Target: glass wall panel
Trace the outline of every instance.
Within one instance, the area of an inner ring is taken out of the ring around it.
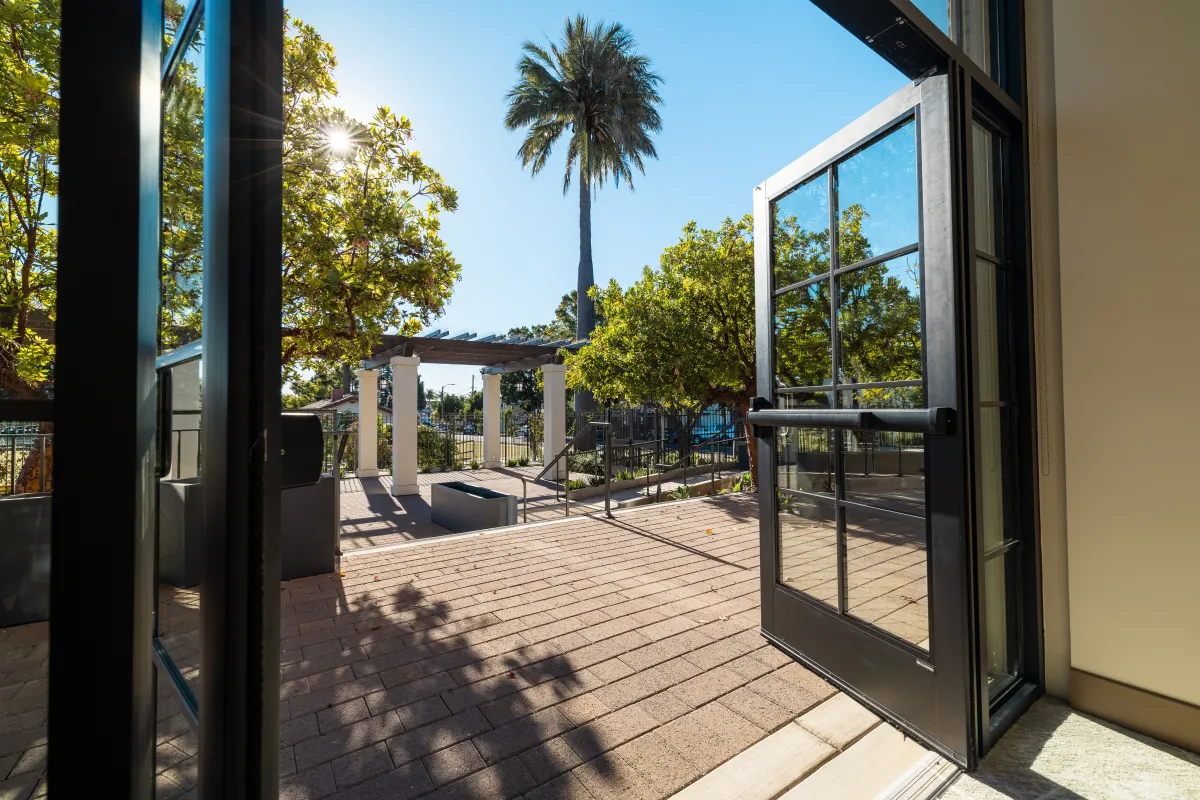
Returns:
[[[773,249],[772,256],[776,289],[781,289],[792,284],[829,271],[830,254],[829,233],[829,197],[827,175],[821,174],[800,185],[773,203]]]
[[[929,648],[927,556],[926,518],[849,506],[845,506],[847,611],[855,616],[922,648]]]
[[[987,661],[987,682],[990,699],[994,699],[1009,685],[1019,673],[1019,652],[1015,633],[1016,609],[1010,609],[1010,605],[1019,592],[1014,579],[1017,573],[1016,564],[1009,560],[1015,558],[1015,550],[997,555],[986,562],[984,568],[984,604],[985,610],[984,631]]]
[[[839,214],[838,256],[840,267],[847,267],[871,257],[917,243],[919,239],[919,215],[915,121],[909,120],[887,135],[864,148],[837,165],[837,206]]]
[[[991,20],[991,0],[959,0],[961,7],[961,48],[988,76],[996,77],[992,61]]]
[[[918,254],[912,254],[842,274],[837,277],[838,296],[839,383],[869,383],[898,380],[919,380],[922,376],[922,345],[920,267]]]
[[[995,162],[996,136],[977,122],[973,122],[973,167],[975,175],[974,193],[976,250],[996,256],[996,245]]]
[[[915,7],[948,36],[953,35],[950,29],[950,23],[952,15],[951,6],[954,0],[913,0]]]

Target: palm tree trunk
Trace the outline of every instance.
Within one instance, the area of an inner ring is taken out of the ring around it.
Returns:
[[[581,165],[579,180],[580,195],[579,200],[580,256],[577,280],[578,299],[577,304],[577,328],[576,335],[578,339],[584,339],[591,335],[595,325],[594,303],[588,292],[594,284],[591,237],[591,207],[590,186]]]
[[[594,284],[591,238],[591,201],[589,177],[581,159],[579,179],[579,207],[580,253],[577,281],[576,338],[580,340],[587,339],[595,328],[594,302],[588,292]],[[596,403],[591,391],[581,389],[575,391],[575,413],[595,411]]]

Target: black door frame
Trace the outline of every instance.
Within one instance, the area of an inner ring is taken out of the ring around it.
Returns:
[[[967,641],[969,587],[964,524],[964,444],[957,418],[963,395],[959,353],[962,340],[956,206],[948,187],[957,170],[954,137],[955,82],[943,74],[909,85],[755,189],[756,309],[759,386],[774,386],[774,287],[771,250],[772,202],[911,117],[915,119],[919,170],[919,248],[922,276],[924,391],[927,408],[892,410],[843,409],[751,412],[759,427],[760,509],[776,509],[776,427],[906,430],[925,433],[930,643],[929,653],[850,616],[841,597],[837,609],[778,582],[778,523],[774,511],[760,513],[763,632],[770,640],[956,762],[967,766],[975,749],[968,694],[972,661]],[[838,223],[830,184],[830,228]],[[836,249],[831,245],[831,268],[837,273]],[[838,547],[839,574],[846,554]],[[839,493],[834,507],[839,509],[843,501]]]
[[[100,787],[113,796],[148,798],[153,795],[156,730],[154,629],[159,395],[156,372],[160,256],[161,108],[163,17],[161,0],[64,0],[62,11],[58,307],[55,401],[0,401],[0,418],[51,419],[55,422],[55,486],[53,491],[48,780],[64,796],[91,796]],[[201,616],[200,791],[204,798],[274,797],[278,792],[279,676],[279,502],[283,9],[278,0],[194,0],[206,17],[204,366],[206,558]],[[103,469],[94,460],[99,451],[123,468]],[[102,280],[95,268],[98,257],[105,265]]]
[[[954,170],[949,190],[959,231],[955,245],[961,278],[956,320],[961,332],[969,331],[976,312],[970,265],[975,257],[972,119],[980,118],[1006,138],[1001,167],[999,205],[1012,284],[1009,337],[1014,364],[1012,372],[1018,413],[1014,433],[1016,456],[1013,505],[1020,543],[1017,565],[1021,573],[1016,600],[1020,606],[1018,681],[1013,689],[989,704],[986,671],[987,655],[983,636],[984,600],[982,588],[983,549],[974,528],[977,511],[973,480],[963,488],[963,509],[971,535],[966,537],[968,604],[964,640],[971,644],[968,717],[973,741],[967,767],[973,767],[1007,729],[1045,690],[1045,672],[1042,634],[1040,517],[1038,513],[1037,426],[1032,410],[1036,408],[1037,389],[1034,350],[1034,286],[1031,245],[1029,135],[1025,65],[1025,9],[1022,0],[988,0],[987,9],[989,63],[979,66],[958,43],[964,0],[948,0],[951,22],[949,35],[917,9],[910,0],[810,0],[814,4],[909,78],[917,82],[934,75],[946,75],[953,81]],[[963,410],[973,408],[973,356],[969,340],[964,336],[959,368]],[[966,412],[959,419],[964,439],[963,469],[970,475],[975,469],[973,418]]]

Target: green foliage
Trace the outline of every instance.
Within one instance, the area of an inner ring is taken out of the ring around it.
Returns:
[[[588,451],[580,453],[568,454],[568,468],[570,472],[581,473],[592,475],[604,475],[604,461],[603,454],[598,451]]]
[[[322,363],[319,368],[313,371],[312,376],[308,378],[298,375],[291,380],[288,387],[290,392],[282,396],[283,408],[300,408],[313,402],[331,398],[334,389],[340,389],[342,385],[342,368],[336,364]]]
[[[679,500],[688,499],[692,497],[692,490],[690,486],[682,485],[667,493],[668,499]]]
[[[460,395],[447,394],[441,400],[439,407],[439,415],[443,418],[447,415],[453,415],[458,414],[464,410],[465,406],[465,401]]]
[[[60,4],[58,0],[9,0],[0,3],[0,34],[5,42],[0,48],[0,394],[30,397],[48,391],[55,349],[50,339],[56,304],[57,230],[45,207],[58,195],[59,35]]]
[[[529,466],[530,462],[530,458],[527,456],[521,456],[517,461],[517,465],[522,467]]]
[[[721,401],[744,408],[756,392],[754,324],[752,216],[736,221],[729,219],[716,231],[702,229],[693,222],[685,226],[680,241],[663,252],[658,271],[646,267],[640,280],[625,290],[614,281],[595,293],[607,312],[606,322],[593,333],[591,346],[566,356],[568,384],[593,391],[598,400],[636,404],[648,400],[665,409],[693,409]]]
[[[506,467],[516,467],[520,465],[518,459],[513,458],[506,460]]]
[[[604,477],[601,475],[590,475],[587,479],[587,483],[589,487],[595,487],[604,485],[605,481]]]
[[[587,488],[587,484],[585,481],[578,479],[570,479],[566,481],[566,488],[573,491]]]
[[[469,465],[470,469],[475,470],[480,468],[480,463],[478,460],[472,459]]]
[[[448,443],[447,437],[431,426],[418,425],[417,451],[418,465],[423,471],[438,468],[445,468],[447,464]]]
[[[506,373],[502,373],[500,382],[502,402],[507,405],[517,406],[530,413],[537,411],[542,407],[544,400],[543,390],[540,381],[540,370],[527,370]],[[516,335],[510,330],[509,335]]]
[[[720,491],[719,494],[735,493],[749,491],[753,491],[755,487],[751,474],[747,472],[740,475],[732,481],[728,488]]]
[[[379,424],[377,427],[377,461],[380,466],[386,465],[388,469],[393,462],[393,424]]]

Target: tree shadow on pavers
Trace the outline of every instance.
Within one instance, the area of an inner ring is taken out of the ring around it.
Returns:
[[[412,584],[411,579],[379,565],[381,575],[339,579],[338,614],[331,629],[314,617],[312,643],[312,659],[284,665],[285,674],[314,676],[305,693],[288,698],[290,718],[283,723],[282,742],[295,772],[281,781],[281,797],[323,797],[337,790],[347,797],[452,798],[481,800],[518,797],[581,763],[560,753],[558,766],[554,754],[528,752],[577,726],[555,706],[594,688],[595,681],[578,674],[570,659],[548,644],[530,644],[519,632],[528,628],[515,620],[503,621],[474,599],[489,594],[463,595],[464,586],[446,588],[447,600]],[[354,671],[327,687],[324,682],[339,661]],[[337,637],[343,650],[333,655],[321,640],[321,631]],[[575,734],[585,746],[596,750],[594,735],[588,729]],[[372,590],[376,581],[392,586],[384,591]]]
[[[595,517],[606,524],[622,530],[684,551],[696,556],[745,571],[757,570],[757,568],[735,563],[709,553],[694,548],[675,540],[658,535],[636,525],[614,518]]]

